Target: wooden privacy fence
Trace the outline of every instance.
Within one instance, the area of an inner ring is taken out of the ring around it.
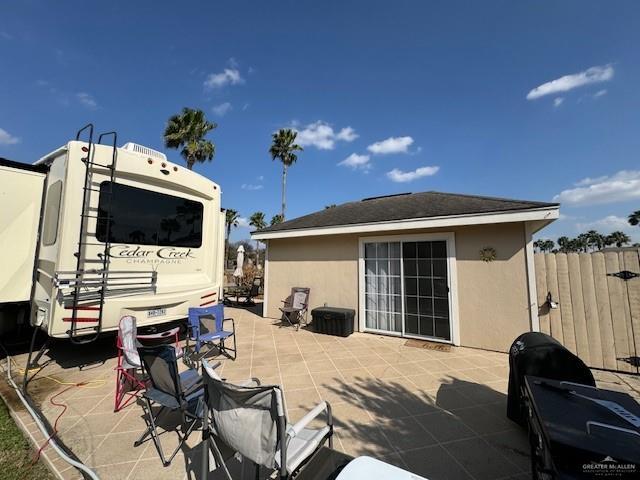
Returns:
[[[535,254],[536,283],[539,311],[540,330],[553,336],[584,361],[590,367],[627,372],[639,373],[640,359],[640,277],[633,274],[640,274],[640,250],[632,247],[592,253],[565,253]],[[557,304],[557,308],[552,308],[549,302],[549,294],[552,301]]]

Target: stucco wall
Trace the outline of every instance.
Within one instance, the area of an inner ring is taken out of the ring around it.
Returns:
[[[281,301],[289,295],[292,287],[310,287],[310,310],[325,303],[329,305],[357,309],[358,303],[358,237],[349,235],[331,236],[270,240],[268,246],[268,255],[267,290],[268,298],[266,315],[277,319],[280,315],[278,307],[282,306]]]
[[[507,351],[515,338],[522,333],[530,329],[529,304],[526,265],[524,224],[500,224],[488,226],[465,227],[456,232],[456,250],[458,278],[458,298],[460,325],[460,337],[462,345],[501,351]],[[496,251],[496,261],[486,262],[479,259],[479,250],[486,246],[492,246]]]
[[[525,250],[525,232],[524,223],[511,223],[443,229],[455,233],[458,292],[458,304],[461,345],[503,351],[507,351],[513,339],[521,333],[530,329],[528,292]],[[358,235],[334,235],[328,236],[269,240],[269,257],[266,317],[279,318],[278,308],[289,293],[292,286],[307,286],[311,288],[311,309],[324,304],[352,308],[358,312]],[[498,257],[492,262],[480,261],[479,250],[487,245],[495,248]],[[385,232],[381,235],[406,235],[420,233],[435,233],[437,229],[394,232]]]

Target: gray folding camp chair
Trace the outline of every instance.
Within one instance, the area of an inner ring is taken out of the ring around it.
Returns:
[[[293,287],[290,295],[287,299],[283,300],[284,306],[280,308],[283,324],[286,320],[293,327],[295,325],[298,330],[303,320],[306,325],[309,302],[310,288],[300,287]]]
[[[252,386],[233,385],[222,380],[217,376],[207,361],[203,360],[203,377],[205,388],[205,411],[203,421],[203,440],[202,473],[209,472],[209,451],[213,453],[217,465],[223,469],[228,480],[233,480],[226,464],[226,459],[222,453],[223,450],[232,451],[253,462],[256,466],[256,477],[261,465],[273,472],[278,470],[280,479],[288,479],[300,470],[316,451],[328,440],[330,449],[333,445],[333,423],[330,405],[324,400],[294,425],[288,424],[284,396],[280,387],[276,385]],[[326,411],[326,424],[318,428],[309,428],[309,423]]]
[[[138,347],[138,351],[143,364],[144,372],[149,375],[151,385],[146,390],[143,395],[142,407],[144,411],[144,418],[147,428],[140,438],[135,442],[134,446],[139,446],[150,434],[164,466],[168,466],[201,419],[204,409],[203,389],[202,378],[196,371],[192,369],[179,373],[175,348],[169,344],[150,347]],[[169,458],[165,458],[157,429],[158,418],[166,411],[178,413],[180,417],[182,433],[176,430],[179,440],[178,445]],[[153,405],[161,407],[154,414]]]

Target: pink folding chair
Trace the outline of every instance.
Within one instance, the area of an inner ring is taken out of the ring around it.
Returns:
[[[115,404],[114,411],[117,412],[129,404],[136,399],[138,392],[146,388],[145,382],[142,375],[142,367],[140,358],[137,349],[138,343],[136,339],[137,333],[136,318],[128,315],[121,318],[119,325],[117,341],[118,361],[116,368],[116,383]]]
[[[120,319],[117,341],[118,361],[116,368],[116,387],[114,412],[117,412],[135,400],[139,392],[145,389],[148,382],[142,371],[142,365],[137,348],[143,344],[155,344],[162,343],[173,336],[175,342],[174,346],[177,359],[182,357],[183,351],[179,343],[179,326],[163,332],[143,335],[137,333],[136,318],[128,315]]]

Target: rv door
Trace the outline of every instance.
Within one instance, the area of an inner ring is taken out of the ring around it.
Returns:
[[[28,302],[31,295],[36,249],[39,233],[43,193],[46,177],[47,167],[29,165],[0,158],[0,227],[0,251],[3,259],[0,271],[0,304],[7,303]]]

